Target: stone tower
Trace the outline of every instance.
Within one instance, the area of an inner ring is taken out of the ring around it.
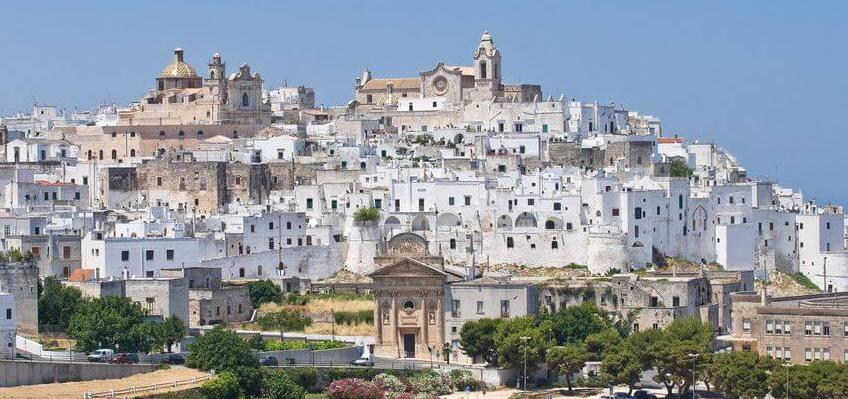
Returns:
[[[227,99],[226,70],[226,64],[222,62],[222,58],[219,53],[215,53],[208,64],[208,73],[205,85],[211,89],[210,92],[214,103],[219,104],[225,104]]]
[[[475,100],[487,100],[498,96],[501,91],[501,58],[500,51],[495,47],[492,37],[488,32],[484,32],[481,38],[479,45],[474,54],[474,62],[475,84],[473,98]]]

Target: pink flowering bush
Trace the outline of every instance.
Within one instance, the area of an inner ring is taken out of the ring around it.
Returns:
[[[383,399],[387,391],[384,385],[380,384],[379,385],[369,381],[353,378],[334,381],[325,388],[325,392],[330,399]]]

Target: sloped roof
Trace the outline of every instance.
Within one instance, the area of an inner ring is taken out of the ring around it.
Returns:
[[[386,79],[372,79],[368,81],[363,85],[362,90],[386,90],[389,83],[392,83],[394,89],[410,90],[413,89],[420,89],[420,84],[421,82],[419,78],[402,78],[396,79],[388,78]]]

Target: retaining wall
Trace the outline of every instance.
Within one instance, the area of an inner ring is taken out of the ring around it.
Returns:
[[[156,365],[125,364],[117,365],[94,363],[67,363],[32,361],[0,361],[0,387],[6,387],[75,381],[85,381],[101,379],[110,379],[121,378],[137,374],[151,372],[157,369]]]

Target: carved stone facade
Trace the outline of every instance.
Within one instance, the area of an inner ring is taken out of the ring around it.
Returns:
[[[410,233],[399,235],[390,240],[385,250],[386,256],[375,258],[377,265],[386,265],[370,275],[374,282],[376,341],[374,353],[378,356],[427,359],[440,353],[446,341],[444,334],[444,314],[445,286],[450,281],[455,280],[455,276],[445,271],[442,257],[428,256],[426,240],[415,234]]]

